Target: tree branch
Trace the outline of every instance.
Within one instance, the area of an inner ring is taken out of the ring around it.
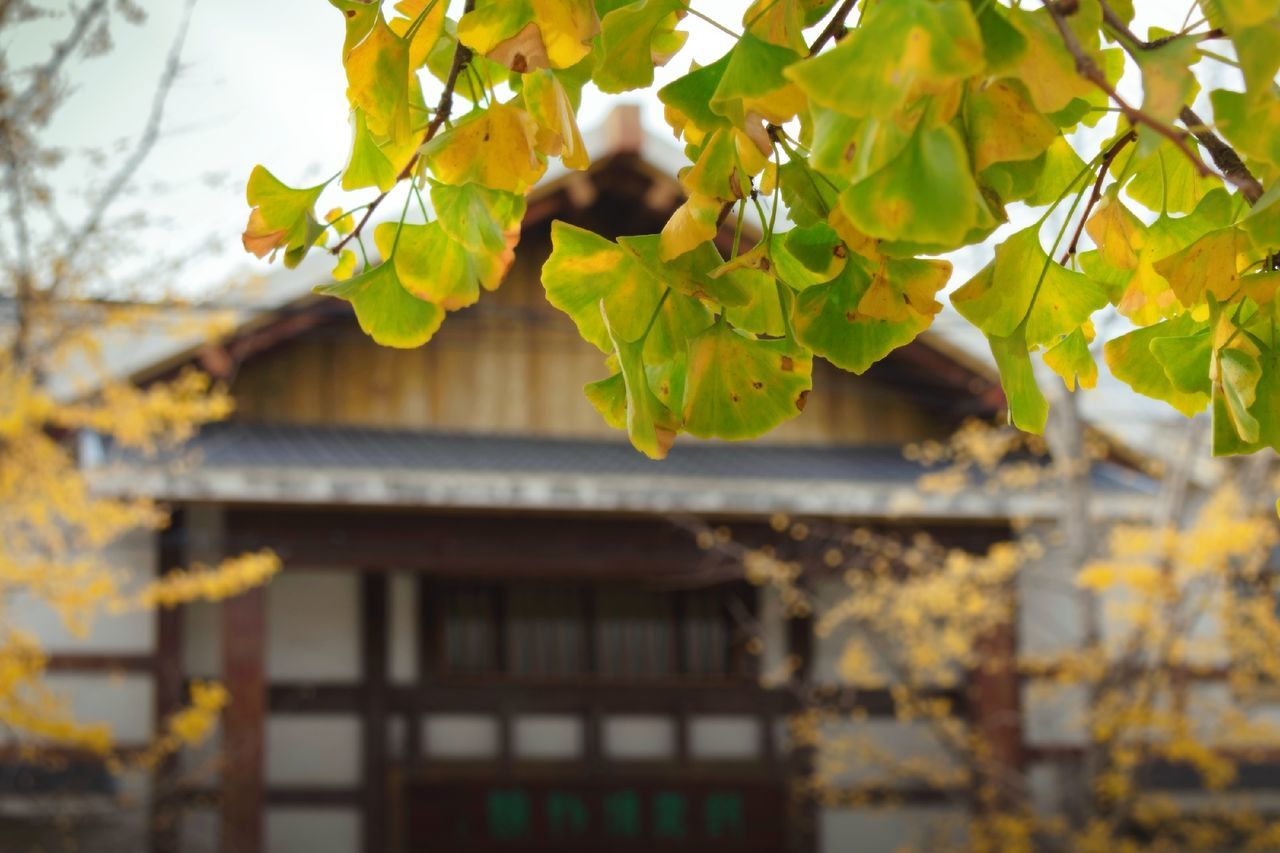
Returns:
[[[831,39],[839,40],[847,30],[845,23],[848,16],[853,10],[857,4],[857,0],[844,0],[826,26],[812,44],[809,51],[810,56],[816,55]]]
[[[1124,100],[1106,78],[1105,73],[1084,49],[1076,35],[1071,29],[1058,5],[1050,0],[1041,0],[1059,32],[1065,46],[1074,58],[1078,73],[1105,92],[1118,107],[1132,126],[1143,125],[1168,139],[1189,159],[1200,174],[1206,177],[1214,174],[1186,142],[1188,134],[1145,113]]]
[[[1091,193],[1071,240],[1059,263],[1065,266],[1070,258],[1076,253],[1078,244],[1086,223],[1093,208],[1101,198],[1103,182],[1110,167],[1116,157],[1125,146],[1136,139],[1136,133],[1132,130],[1115,141],[1105,153],[1101,162],[1098,174]]]
[[[25,90],[16,96],[4,112],[4,120],[13,121],[24,119],[39,96],[48,90],[49,85],[75,49],[84,39],[95,19],[107,10],[107,0],[92,0],[89,4],[77,13],[71,29],[67,36],[55,46],[49,59],[34,71],[33,80]]]
[[[390,189],[381,193],[372,201],[355,227],[330,250],[333,255],[337,256],[347,244],[358,236],[369,221],[377,208],[400,182],[411,177],[419,159],[421,147],[431,141],[450,116],[453,105],[453,97],[459,75],[471,58],[471,51],[459,41],[456,45],[450,69],[445,82],[443,91],[419,147],[396,178],[396,184]],[[475,0],[466,0],[464,7],[464,13],[474,10]]]
[[[1184,106],[1178,117],[1198,142],[1209,154],[1225,180],[1238,188],[1252,207],[1263,194],[1263,186],[1244,164],[1234,149],[1214,133],[1210,127],[1188,106]],[[1132,55],[1134,50],[1153,50],[1181,36],[1168,36],[1152,41],[1144,41],[1136,35],[1110,6],[1108,2],[1102,0],[1101,5],[1104,23],[1127,43],[1127,48]],[[1204,40],[1225,37],[1225,33],[1220,29],[1214,29],[1188,37]]]
[[[124,191],[159,139],[163,117],[168,98],[181,70],[181,59],[194,8],[198,0],[187,0],[178,28],[175,34],[155,91],[146,123],[132,151],[97,196],[80,227],[70,235],[69,243],[73,249],[67,253],[67,261],[74,261],[74,249],[97,233],[108,211]],[[50,292],[56,291],[65,278],[72,264],[68,263],[50,285]]]

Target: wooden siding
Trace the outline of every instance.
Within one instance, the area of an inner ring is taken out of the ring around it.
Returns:
[[[484,294],[479,304],[449,316],[438,335],[424,347],[408,351],[379,347],[362,335],[351,317],[341,317],[252,358],[240,368],[233,385],[240,419],[257,422],[324,424],[555,437],[625,439],[606,425],[582,395],[583,384],[607,376],[603,355],[581,339],[570,320],[545,303],[538,272],[549,248],[548,231],[544,224],[528,229],[514,268],[498,292]],[[815,365],[815,386],[803,414],[768,436],[771,442],[816,444],[896,443],[946,435],[955,421],[937,414],[943,406],[937,391],[844,373],[819,360]]]

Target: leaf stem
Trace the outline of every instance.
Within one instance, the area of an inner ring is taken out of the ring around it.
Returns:
[[[1092,191],[1072,238],[1059,263],[1065,266],[1070,258],[1076,254],[1078,244],[1086,223],[1093,208],[1101,198],[1103,184],[1110,167],[1122,149],[1136,139],[1136,132],[1131,129],[1105,150]]]
[[[671,291],[670,287],[666,287],[663,292],[651,315],[641,336],[637,341],[644,342],[654,325],[663,307],[669,296]]]
[[[709,24],[727,35],[735,39],[741,39],[742,35],[735,32],[709,16],[693,8],[691,4],[686,2],[684,5],[687,12]]]

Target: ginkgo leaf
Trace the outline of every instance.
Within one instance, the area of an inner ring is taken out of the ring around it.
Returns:
[[[946,125],[927,129],[919,128],[901,153],[877,172],[854,184],[840,195],[839,202],[844,212],[859,230],[875,238],[948,248],[960,247],[966,240],[966,236],[980,221],[980,192],[973,179],[965,146],[954,128]]]
[[[799,60],[801,55],[793,50],[763,41],[748,33],[742,36],[728,54],[728,61],[712,95],[709,105],[712,111],[724,117],[735,127],[745,127],[748,115],[755,114],[774,124],[784,124],[806,105],[805,98],[799,88],[784,75],[784,71]]]
[[[1078,388],[1092,388],[1096,386],[1098,375],[1097,365],[1089,349],[1089,342],[1082,328],[1077,328],[1046,350],[1043,357],[1047,366],[1060,376],[1068,389],[1073,391]]]
[[[912,259],[899,260],[884,258],[872,276],[870,285],[857,304],[859,314],[874,319],[895,323],[908,321],[929,323],[926,319],[937,314],[943,308],[934,297],[948,281],[952,270],[952,264],[946,260]]]
[[[546,167],[545,161],[538,156],[535,145],[537,125],[527,111],[508,104],[495,104],[486,109],[473,112],[446,131],[437,135],[423,147],[422,152],[428,167],[439,182],[451,184],[463,184],[473,181],[494,189],[521,194],[540,178]]]
[[[713,243],[702,242],[691,251],[669,260],[661,258],[661,235],[619,236],[617,243],[633,255],[665,286],[694,298],[711,300],[725,306],[745,305],[750,297],[748,290],[736,276],[713,276],[714,271],[725,263]]]
[[[689,195],[729,201],[745,198],[752,190],[752,177],[760,173],[767,161],[738,128],[723,127],[715,131],[707,137],[693,166],[680,176],[681,183]]]
[[[1247,362],[1228,368],[1230,372],[1240,372],[1240,382],[1251,388],[1253,402],[1241,412],[1233,413],[1232,409],[1243,404],[1238,391],[1229,393],[1225,382],[1214,383],[1213,400],[1213,451],[1215,455],[1225,455],[1255,452],[1265,447],[1280,449],[1280,352],[1270,346],[1261,349],[1253,364]],[[1244,436],[1236,419],[1240,413],[1244,415],[1245,431],[1252,439]],[[1234,404],[1231,399],[1233,394],[1238,396]],[[1256,372],[1256,383],[1252,378]]]
[[[554,73],[544,69],[526,74],[523,78],[522,94],[527,111],[537,125],[536,147],[543,154],[560,157],[565,167],[573,169],[586,169],[590,164],[590,158],[578,128],[573,107],[564,88]]]
[[[520,232],[520,225],[526,211],[526,201],[524,196],[491,188],[477,183],[466,183],[461,185],[433,184],[430,190],[430,196],[435,215],[441,227],[454,240],[472,252],[485,252],[501,255],[513,249]]]
[[[1258,97],[1272,89],[1280,69],[1280,6],[1273,0],[1206,0],[1200,5],[1211,25],[1222,29],[1229,33],[1250,96]]]
[[[891,351],[908,343],[931,324],[932,316],[910,311],[905,321],[891,322],[860,314],[858,307],[871,285],[872,277],[860,264],[851,260],[833,281],[805,289],[796,296],[792,313],[792,324],[798,341],[842,369],[861,374]]]
[[[542,281],[549,302],[569,316],[577,326],[582,337],[606,353],[613,349],[610,335],[601,318],[600,303],[604,301],[605,309],[613,320],[615,333],[628,340],[639,340],[662,295],[663,285],[635,255],[617,244],[586,230],[557,220],[551,228],[552,250],[542,269]]]
[[[1273,93],[1252,98],[1245,94],[1224,90],[1216,90],[1210,93],[1216,128],[1236,150],[1246,157],[1262,161],[1273,166],[1280,166],[1280,134],[1274,133],[1274,128],[1280,125],[1280,98]]]
[[[989,3],[981,6],[977,14],[977,21],[981,34],[988,75],[1002,75],[1012,70],[1028,48],[1026,38],[1008,21],[1006,9],[997,3]]]
[[[626,401],[626,429],[633,446],[652,459],[664,459],[674,440],[678,424],[674,416],[651,391],[643,361],[643,341],[633,342],[624,339],[614,331],[605,304],[602,300],[599,308],[606,331],[610,336],[623,379]]]
[[[1221,412],[1225,412],[1238,436],[1246,443],[1253,444],[1259,441],[1260,422],[1248,411],[1257,399],[1257,388],[1261,375],[1261,366],[1253,355],[1236,348],[1228,348],[1217,351],[1217,380],[1214,384],[1214,414],[1216,420]],[[1220,427],[1215,423],[1215,433]]]
[[[245,249],[261,258],[281,248],[285,251],[284,264],[291,268],[298,265],[310,247],[316,243],[325,232],[314,215],[314,206],[326,184],[300,189],[286,186],[264,167],[260,165],[253,168],[246,189],[246,198],[252,209],[242,239]]]
[[[1261,255],[1271,254],[1280,247],[1280,183],[1267,190],[1240,223],[1240,227],[1249,238],[1255,250]]]
[[[776,178],[778,189],[794,223],[799,226],[808,226],[817,223],[825,223],[831,211],[837,204],[839,189],[825,176],[818,174],[802,160],[796,159],[783,164],[778,170]]]
[[[1095,92],[1094,85],[1077,72],[1075,60],[1066,47],[1049,11],[1042,8],[1026,9],[1014,8],[1007,11],[1008,22],[1015,27],[1026,43],[1016,67],[1018,78],[1026,85],[1033,104],[1042,113],[1053,114],[1065,109],[1076,99],[1085,100]],[[1102,64],[1096,51],[1099,43],[1100,8],[1097,3],[1082,3],[1077,11],[1067,19],[1086,51],[1098,64]]]
[[[368,35],[380,13],[380,4],[369,3],[364,0],[329,0],[330,4],[343,13],[344,19],[344,43],[342,55],[344,59],[356,45]]]
[[[601,91],[616,93],[649,86],[653,83],[655,66],[663,65],[686,39],[688,34],[674,30],[675,24],[684,13],[685,6],[682,0],[637,0],[611,10],[601,18],[599,57],[591,77]]]
[[[1196,332],[1196,323],[1189,314],[1182,314],[1171,319],[1143,328],[1138,329],[1110,340],[1104,346],[1104,358],[1113,375],[1140,394],[1167,402],[1189,418],[1203,410],[1209,404],[1209,394],[1198,392],[1187,393],[1174,384],[1161,361],[1153,354],[1153,342],[1162,338],[1183,338]]]
[[[835,47],[788,68],[787,73],[812,101],[852,116],[887,115],[899,109],[909,96],[929,94],[947,85],[980,73],[985,63],[982,38],[970,4],[961,0],[897,0],[868,7],[862,23]]]
[[[355,271],[357,264],[357,257],[354,251],[347,249],[343,249],[340,253],[332,273],[333,278],[337,281],[344,281],[351,278]]]
[[[1179,336],[1162,336],[1152,339],[1149,346],[1152,356],[1159,362],[1173,387],[1180,393],[1209,395],[1213,389],[1210,376],[1213,354],[1213,341],[1211,332],[1206,323],[1204,328],[1187,335]]]
[[[621,371],[601,380],[588,383],[584,386],[584,395],[609,426],[614,429],[623,430],[627,429],[627,397],[625,381]]]
[[[1080,326],[1108,302],[1106,293],[1100,285],[1082,274],[1069,270],[1050,260],[1040,243],[1038,223],[1012,235],[997,248],[994,261],[951,295],[951,301],[958,311],[992,338],[1010,338],[1018,333],[1029,346],[1048,345]]]
[[[702,136],[730,123],[725,117],[711,110],[710,102],[729,64],[730,55],[726,54],[711,64],[702,67],[694,66],[689,72],[658,90],[658,96],[665,107],[664,114],[668,123],[678,137],[682,135],[690,144],[700,144]]]
[[[1221,180],[1214,176],[1202,176],[1187,157],[1166,141],[1131,167],[1132,178],[1124,188],[1130,198],[1154,212],[1179,214],[1192,212],[1209,191],[1221,185]]]
[[[411,78],[409,64],[409,43],[397,36],[379,13],[367,35],[346,54],[344,61],[348,82],[347,95],[351,105],[363,112],[369,133],[388,140],[401,145],[413,137],[409,93],[410,84],[417,86],[416,78]]]
[[[350,191],[373,186],[384,192],[394,186],[416,150],[418,143],[416,138],[410,137],[406,143],[397,144],[390,141],[380,144],[368,128],[364,110],[357,108],[350,111],[353,136],[349,159],[343,171],[341,186],[345,190]]]
[[[811,225],[795,228],[780,235],[775,235],[773,254],[777,269],[777,275],[787,284],[797,290],[829,281],[839,273],[847,262],[848,249],[834,230],[824,222],[817,222]]]
[[[1065,137],[1059,136],[1046,149],[1044,166],[1038,178],[1035,191],[1025,198],[1026,203],[1035,206],[1052,204],[1060,198],[1073,183],[1080,181],[1085,168],[1084,162]]]
[[[807,54],[808,48],[803,31],[809,24],[806,6],[801,0],[756,0],[743,12],[742,20],[744,31],[763,41],[789,49],[798,54]]]
[[[1206,293],[1211,293],[1220,303],[1229,299],[1237,293],[1242,254],[1246,250],[1247,240],[1239,228],[1230,227],[1211,231],[1186,248],[1155,263],[1153,268],[1167,281],[1181,303],[1190,309],[1203,300]]]
[[[474,304],[479,298],[481,288],[492,290],[499,285],[508,267],[501,255],[484,250],[472,252],[448,234],[438,221],[419,225],[402,225],[394,257],[396,271],[402,286],[414,296],[433,302],[450,311]]]
[[[409,42],[409,71],[415,71],[425,65],[430,51],[443,30],[448,3],[444,0],[399,0],[393,8],[401,15],[390,20],[389,25],[393,32],[403,39],[413,27],[413,35]],[[376,8],[378,3],[367,4]]]
[[[981,172],[996,163],[1031,160],[1042,154],[1059,135],[1058,128],[1033,106],[1024,85],[1015,79],[1002,79],[971,87],[965,102],[965,120],[971,144],[974,167]]]
[[[1001,384],[1009,410],[1010,421],[1017,428],[1033,434],[1042,434],[1047,421],[1048,404],[1035,378],[1033,366],[1028,351],[1028,342],[1025,336],[1026,324],[1022,323],[1008,336],[988,335],[988,343],[999,372]]]
[[[478,54],[520,73],[543,68],[569,68],[590,54],[592,40],[599,31],[600,23],[591,0],[483,0],[458,21],[458,40]]]
[[[685,429],[696,437],[738,440],[758,437],[801,412],[811,386],[812,358],[807,351],[786,340],[758,340],[735,330],[724,322],[717,322],[689,342],[688,374],[684,397],[683,418]]]
[[[692,250],[703,243],[714,238],[718,232],[722,202],[714,198],[701,195],[693,194],[680,205],[665,224],[660,236],[660,255],[665,260],[670,260]]]
[[[748,290],[749,298],[745,304],[726,308],[726,319],[736,328],[755,334],[773,337],[785,336],[786,328],[778,282],[773,275],[755,268],[737,268],[724,273],[723,278],[737,281]]]
[[[1106,261],[1113,266],[1125,270],[1133,270],[1138,264],[1138,256],[1146,241],[1146,226],[1133,214],[1125,208],[1116,191],[1117,185],[1113,184],[1111,189],[1097,205],[1093,214],[1086,224],[1086,231],[1096,244]]]
[[[687,374],[687,363],[690,340],[711,325],[714,317],[700,299],[671,290],[661,305],[645,338],[643,357],[650,388],[658,399],[674,413],[681,411]]]
[[[440,327],[446,312],[437,305],[414,297],[402,286],[396,271],[396,266],[390,258],[396,229],[396,223],[382,223],[375,231],[375,240],[385,261],[348,280],[317,286],[314,292],[344,299],[352,304],[361,329],[380,345],[399,348],[414,348],[425,344]]]
[[[1143,90],[1142,112],[1165,123],[1172,121],[1194,93],[1196,84],[1190,67],[1199,59],[1196,40],[1189,37],[1175,37],[1157,47],[1138,51],[1135,56],[1142,74]]]

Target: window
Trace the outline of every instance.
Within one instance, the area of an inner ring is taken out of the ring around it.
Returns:
[[[696,591],[657,591],[625,585],[516,584],[502,585],[431,584],[426,619],[437,646],[427,657],[441,675],[504,675],[520,678],[598,677],[605,679],[710,678],[751,675],[739,625],[751,616],[755,591],[744,585],[728,585]]]

